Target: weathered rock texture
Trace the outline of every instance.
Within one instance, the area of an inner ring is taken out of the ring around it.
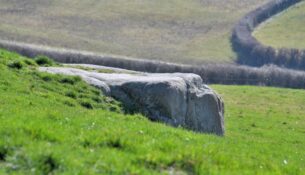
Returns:
[[[106,95],[109,95],[121,101],[130,109],[134,108],[138,109],[151,120],[164,122],[173,126],[181,126],[199,132],[213,133],[219,135],[224,135],[224,105],[220,97],[212,90],[207,86],[203,84],[200,76],[193,74],[171,73],[173,74],[157,74],[139,73],[135,74],[117,73],[101,73],[72,68],[65,68],[43,67],[39,70],[53,73],[80,76],[86,82],[101,89]]]

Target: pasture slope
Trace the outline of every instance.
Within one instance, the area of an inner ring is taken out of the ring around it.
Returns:
[[[291,68],[296,69],[305,70],[305,50],[301,50],[294,48],[282,48],[278,49],[267,46],[259,42],[252,34],[255,28],[265,21],[271,17],[296,4],[302,2],[302,0],[274,0],[255,10],[249,13],[244,17],[240,21],[234,28],[231,41],[234,49],[238,54],[238,63],[245,64],[253,66],[262,66],[268,64],[274,64],[283,67]],[[298,43],[298,40],[293,41]]]
[[[171,62],[188,63],[203,63],[208,62],[227,63],[231,63],[235,61],[236,55],[232,50],[230,41],[231,31],[234,25],[243,15],[268,1],[269,0],[169,0],[165,1],[161,0],[110,0],[64,0],[42,1],[36,0],[16,1],[0,0],[0,33],[1,39],[59,47],[110,54],[123,55],[131,57],[144,58],[151,60],[159,60]]]
[[[211,86],[218,91],[224,99],[226,104],[226,137],[220,137],[212,135],[195,133],[178,128],[172,128],[162,124],[150,122],[141,115],[127,115],[123,113],[119,103],[112,99],[104,96],[96,89],[89,86],[76,77],[53,75],[37,72],[37,64],[48,65],[54,65],[50,61],[40,58],[35,61],[4,50],[0,50],[0,174],[288,174],[299,175],[304,174],[305,126],[305,92],[301,90],[243,86],[231,86],[217,85]]]
[[[305,2],[302,2],[288,9],[282,13],[265,22],[256,29],[253,34],[257,40],[266,45],[271,46],[278,49],[283,48],[288,48],[305,49],[305,34],[304,30],[305,26]]]

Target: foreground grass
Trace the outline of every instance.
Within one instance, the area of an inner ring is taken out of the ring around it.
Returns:
[[[56,76],[47,74],[37,73],[35,69],[35,63],[19,56],[5,51],[0,51],[0,174],[145,174],[279,174],[304,174],[305,126],[305,90],[298,90],[242,86],[213,86],[224,98],[226,105],[226,137],[221,137],[195,133],[178,128],[174,128],[161,124],[151,122],[140,115],[124,115],[119,108],[120,104],[112,99],[100,95],[97,90],[85,84],[76,77]],[[17,61],[24,66],[19,68]]]
[[[84,50],[135,57],[185,63],[220,62],[233,62],[236,56],[231,48],[230,39],[232,27],[244,14],[268,1],[268,0],[171,0],[164,1],[162,0],[103,0],[98,1],[90,0],[62,0],[46,1],[29,0],[25,1],[0,1],[0,33],[1,39],[7,39],[40,44]]]
[[[305,49],[305,34],[304,30],[305,24],[305,17],[304,13],[305,9],[305,2],[296,5],[290,8],[281,14],[275,17],[271,20],[265,23],[260,27],[258,29],[254,34],[256,38],[264,44],[278,48],[282,48],[283,47],[288,48],[292,48]]]

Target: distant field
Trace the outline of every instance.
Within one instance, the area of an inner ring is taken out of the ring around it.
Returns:
[[[278,48],[284,47],[288,48],[292,48],[305,49],[305,2],[304,2],[290,8],[283,13],[275,17],[267,22],[263,24],[254,32],[254,36],[265,45],[269,45]]]
[[[229,38],[232,27],[244,14],[268,1],[266,0],[170,0],[165,1],[161,0],[102,0],[98,1],[94,0],[55,0],[51,1],[27,0],[23,1],[13,0],[0,0],[0,38],[56,46],[100,52],[105,53],[152,59],[186,63],[195,63],[208,61],[219,62],[231,62],[235,59],[235,55],[230,46]]]

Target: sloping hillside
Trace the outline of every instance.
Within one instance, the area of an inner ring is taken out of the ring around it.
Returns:
[[[171,0],[167,1],[159,0],[110,0],[104,0],[100,1],[90,0],[74,1],[76,0],[65,0],[43,1],[36,0],[16,1],[0,0],[0,38],[63,47],[136,57],[186,63],[203,62],[207,61],[218,62],[231,62],[235,59],[235,55],[231,48],[229,40],[233,26],[244,14],[268,1],[266,0]]]
[[[287,10],[279,15],[273,18],[267,22],[263,24],[255,31],[254,35],[258,40],[264,44],[277,48],[290,48],[305,49],[305,34],[304,30],[305,24],[305,2],[304,2],[292,7]]]
[[[104,96],[96,89],[87,85],[78,78],[36,72],[37,63],[50,65],[55,64],[42,57],[34,61],[0,49],[0,174],[145,174],[272,174],[304,174],[304,157],[305,143],[304,139],[305,103],[305,91],[299,90],[242,86],[213,86],[224,98],[226,106],[226,136],[224,137],[195,133],[178,128],[174,128],[149,121],[140,115],[126,115],[121,112],[119,103],[112,99]]]

